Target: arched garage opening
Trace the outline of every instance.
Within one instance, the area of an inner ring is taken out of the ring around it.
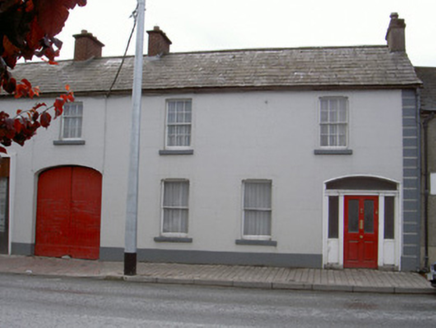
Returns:
[[[66,166],[49,169],[41,173],[38,180],[35,250],[35,256],[61,257],[67,255],[73,258],[88,259],[98,259],[100,244],[100,224],[102,184],[102,175],[97,171],[89,168],[77,166]]]

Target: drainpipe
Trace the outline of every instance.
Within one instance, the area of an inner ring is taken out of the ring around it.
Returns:
[[[429,264],[429,259],[428,246],[429,242],[428,235],[428,226],[429,222],[428,218],[429,206],[429,182],[430,176],[428,170],[428,127],[429,123],[435,116],[435,112],[431,112],[429,116],[428,116],[422,121],[424,138],[423,140],[424,144],[423,146],[424,156],[423,170],[424,180],[424,267],[427,271]]]

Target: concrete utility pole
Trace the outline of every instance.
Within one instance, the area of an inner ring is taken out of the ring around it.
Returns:
[[[136,45],[134,68],[134,75],[132,91],[132,105],[130,151],[130,155],[127,196],[126,213],[125,239],[124,272],[125,275],[136,275],[137,259],[137,227],[138,195],[139,163],[141,107],[142,91],[143,52],[144,32],[145,0],[138,0],[137,12]]]

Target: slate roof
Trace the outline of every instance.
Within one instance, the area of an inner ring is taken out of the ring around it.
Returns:
[[[333,47],[274,49],[257,49],[178,53],[171,53],[160,58],[144,56],[143,81],[143,92],[192,91],[224,89],[294,89],[341,88],[401,88],[416,87],[420,82],[406,54],[401,52],[390,52],[386,46],[359,46],[357,47]],[[121,57],[105,57],[79,62],[71,60],[59,61],[58,65],[49,65],[45,63],[26,63],[17,65],[13,72],[15,78],[26,77],[34,85],[38,85],[44,93],[58,93],[63,91],[65,85],[69,84],[75,93],[107,93],[114,79],[122,59]],[[131,91],[134,63],[134,57],[127,57],[113,89],[113,93]]]
[[[418,76],[423,82],[423,87],[421,91],[421,106],[422,110],[429,110],[436,111],[436,67],[415,67],[416,72]]]

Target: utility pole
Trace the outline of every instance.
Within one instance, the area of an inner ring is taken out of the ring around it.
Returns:
[[[132,105],[131,126],[130,149],[130,159],[129,166],[126,211],[125,239],[124,272],[125,275],[136,275],[137,259],[137,223],[138,201],[139,162],[141,109],[142,91],[143,52],[144,32],[145,0],[138,0],[137,11],[136,47],[134,65],[134,72],[132,92]]]

